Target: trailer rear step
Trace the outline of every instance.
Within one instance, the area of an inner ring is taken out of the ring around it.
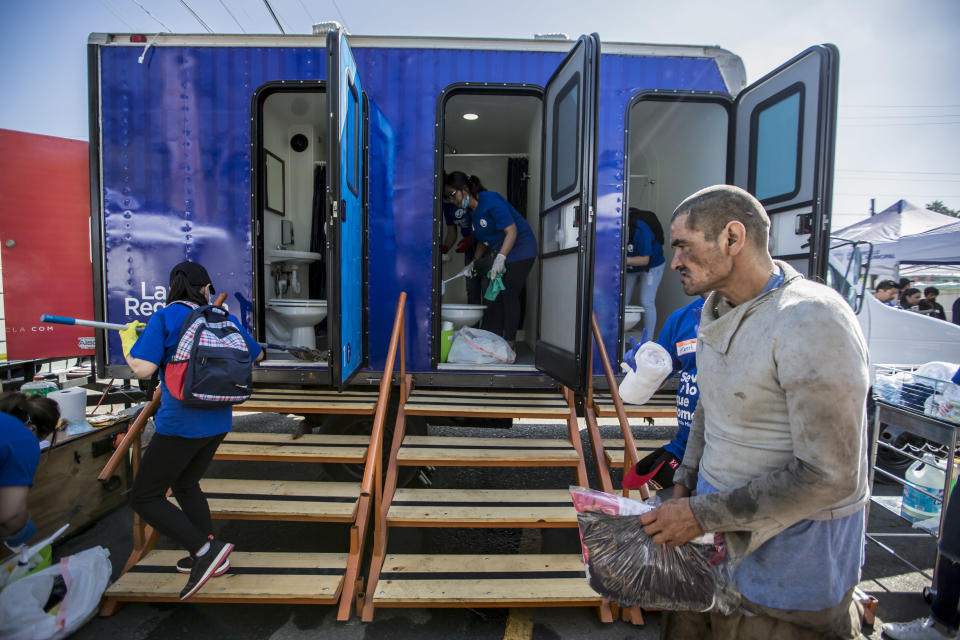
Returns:
[[[350,391],[338,392],[332,389],[290,389],[270,387],[256,387],[249,400],[232,408],[236,412],[258,412],[336,414],[367,414],[371,415],[375,412],[378,395],[377,391]]]
[[[328,604],[337,603],[347,563],[347,554],[319,553],[255,553],[235,551],[229,557],[231,567],[224,576],[210,579],[188,602],[195,603]],[[108,588],[104,595],[105,601],[120,602],[127,601],[178,602],[180,592],[186,583],[187,576],[176,572],[175,564],[185,553],[175,550],[155,550],[142,559]]]
[[[602,439],[605,454],[608,464],[617,466],[617,468],[622,468],[624,463],[625,449],[625,443],[624,439]],[[641,459],[656,449],[664,446],[669,443],[669,440],[634,440],[639,458]]]
[[[623,404],[624,411],[628,419],[659,418],[676,418],[676,401],[673,394],[668,396],[656,395],[643,405]],[[593,397],[593,404],[597,417],[618,417],[615,405],[612,396],[608,394],[595,393]]]
[[[404,439],[398,453],[397,461],[400,466],[453,466],[568,467],[576,467],[580,461],[580,456],[568,439],[497,438],[416,436],[407,435]]]
[[[208,478],[200,480],[200,485],[208,501],[212,517],[219,519],[248,520],[268,520],[306,522],[354,522],[360,493],[360,484],[347,482],[315,482]]]
[[[405,411],[407,415],[441,416],[445,417],[454,416],[480,418],[525,418],[566,419],[570,413],[570,409],[564,397],[556,392],[552,394],[513,392],[442,391],[426,389],[414,389],[405,403]]]
[[[539,528],[554,527],[577,527],[577,519],[568,490],[520,490],[450,489],[396,489],[387,517],[387,524],[391,526],[412,527],[467,527],[508,528],[531,527]]]
[[[370,436],[363,435],[345,435],[307,434],[297,438],[289,434],[242,432],[231,432],[226,437],[215,454],[216,460],[347,463],[361,463],[365,461]]]
[[[375,606],[392,607],[548,607],[601,605],[601,597],[590,588],[585,578],[581,555],[538,554],[532,555],[388,555],[372,596]]]

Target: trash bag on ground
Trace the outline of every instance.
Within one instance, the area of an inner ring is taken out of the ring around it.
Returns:
[[[643,343],[635,353],[636,370],[632,369],[626,362],[621,363],[621,368],[626,374],[618,387],[622,401],[633,404],[644,404],[649,400],[672,371],[672,359],[668,352],[660,345],[652,341]]]
[[[517,356],[510,347],[508,342],[500,336],[488,331],[463,326],[455,335],[447,359],[447,363],[484,364],[512,364]]]
[[[100,545],[62,559],[51,567],[25,577],[9,585],[0,592],[0,638],[7,640],[53,640],[65,638],[81,627],[95,615],[102,595],[109,583],[112,570],[108,551]]]
[[[739,603],[739,594],[732,585],[732,567],[727,557],[722,534],[706,534],[677,547],[655,544],[645,532],[638,516],[657,507],[660,500],[646,503],[579,487],[571,487],[570,491],[576,508],[587,580],[592,589],[604,597],[623,606],[668,610],[730,613]]]

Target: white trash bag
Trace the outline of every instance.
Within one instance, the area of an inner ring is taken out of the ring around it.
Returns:
[[[447,361],[449,363],[484,364],[510,364],[515,361],[516,355],[507,341],[498,335],[488,331],[463,326],[454,336]]]
[[[109,583],[112,570],[108,551],[100,545],[67,557],[50,567],[16,581],[0,591],[0,638],[7,640],[47,640],[65,638],[81,627],[95,615],[102,595]],[[55,614],[45,613],[44,608],[51,594],[57,577],[61,575],[67,590]]]
[[[647,403],[666,378],[671,374],[673,366],[670,354],[658,343],[651,341],[646,341],[640,346],[635,355],[636,365],[636,372],[625,362],[621,363],[621,368],[626,374],[619,386],[619,394],[624,402],[641,405]]]

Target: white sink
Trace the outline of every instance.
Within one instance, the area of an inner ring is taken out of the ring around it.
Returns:
[[[269,249],[266,251],[265,262],[267,264],[278,263],[283,262],[294,265],[302,265],[311,263],[322,259],[323,255],[320,253],[294,250],[274,249]]]

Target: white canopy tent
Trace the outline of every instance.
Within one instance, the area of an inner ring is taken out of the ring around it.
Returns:
[[[898,243],[896,252],[902,271],[907,267],[911,267],[911,271],[931,265],[944,266],[953,266],[954,273],[960,265],[960,220],[956,222],[921,233],[902,237]]]
[[[956,245],[959,232],[951,236],[954,243],[952,252],[947,244],[951,238],[937,238],[937,231],[948,226],[957,226],[957,218],[924,209],[904,200],[900,200],[883,211],[862,221],[831,233],[831,237],[854,241],[868,241],[874,244],[870,272],[878,274],[896,274],[900,264],[906,267],[907,263],[928,265],[957,264],[955,260],[938,260],[932,252],[935,245],[941,254],[955,257],[960,246]],[[832,257],[839,262],[845,262],[849,257],[849,249],[844,247],[832,252]],[[930,268],[911,267],[911,272],[923,271],[928,272]],[[907,236],[911,238],[910,244],[903,244]],[[926,236],[918,240],[917,235]]]

